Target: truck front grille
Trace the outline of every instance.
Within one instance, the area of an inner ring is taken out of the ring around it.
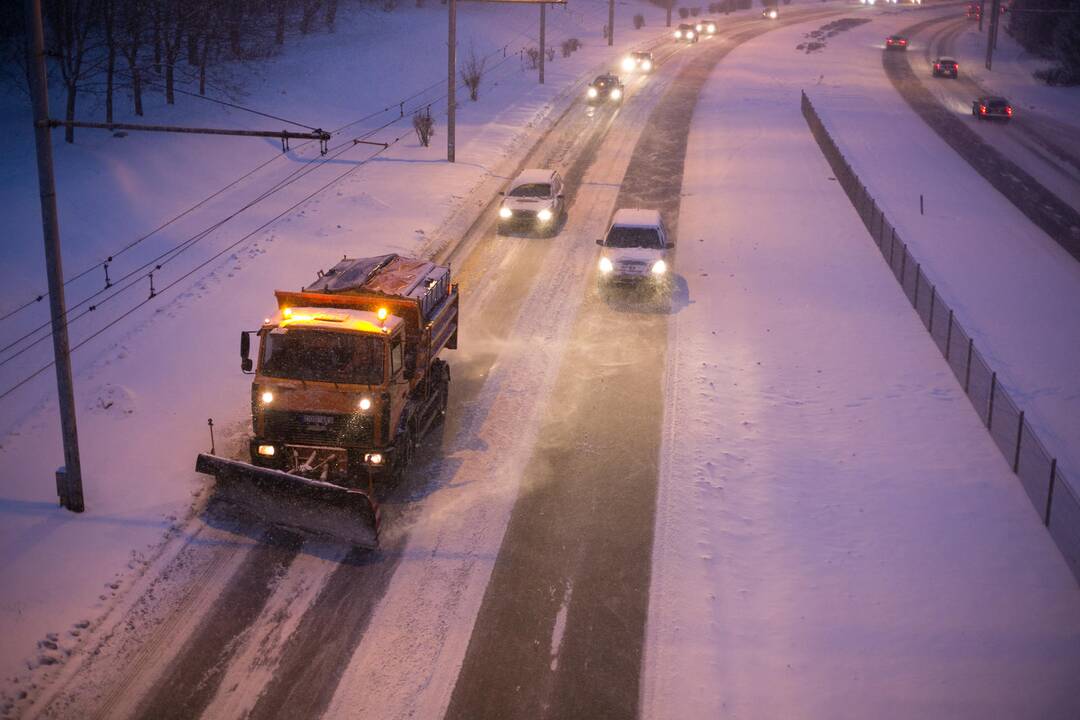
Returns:
[[[374,422],[371,415],[343,415],[266,410],[264,414],[264,436],[267,440],[335,446],[361,446],[372,443],[374,435]]]

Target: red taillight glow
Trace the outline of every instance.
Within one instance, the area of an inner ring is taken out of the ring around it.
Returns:
[[[898,42],[902,45],[906,44],[906,40],[903,40],[903,39]]]
[[[935,66],[935,69],[939,70],[941,69],[941,65],[939,63],[935,63],[934,68]]]
[[[980,107],[980,113],[982,114],[986,114],[987,110],[986,106],[982,105]]]
[[[1010,105],[1009,107],[1006,107],[1006,113],[1008,116],[1012,116],[1013,112],[1013,110]]]

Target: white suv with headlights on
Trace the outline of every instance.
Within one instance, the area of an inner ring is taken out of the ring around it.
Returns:
[[[644,285],[670,291],[671,266],[671,252],[675,247],[668,235],[659,211],[643,209],[621,209],[616,211],[606,236],[596,242],[601,246],[598,280],[601,290],[614,284]]]
[[[514,230],[535,230],[549,236],[557,233],[561,222],[565,217],[565,209],[563,181],[558,172],[547,169],[526,169],[511,183],[507,190],[501,193],[504,197],[498,211],[499,218],[498,231],[503,232]]]

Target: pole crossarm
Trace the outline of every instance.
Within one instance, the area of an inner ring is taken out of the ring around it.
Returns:
[[[252,137],[269,137],[281,139],[284,151],[288,149],[288,139],[319,140],[323,155],[327,152],[326,144],[331,136],[329,132],[319,129],[309,132],[231,129],[121,123],[106,123],[83,121],[71,121],[55,119],[49,119],[43,123],[49,128],[68,127],[94,129],[176,133]]]

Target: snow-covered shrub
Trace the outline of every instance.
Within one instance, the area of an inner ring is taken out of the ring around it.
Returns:
[[[486,59],[476,54],[475,47],[470,46],[469,52],[464,62],[460,73],[462,82],[469,88],[470,100],[475,101],[478,99],[478,92],[484,72]]]
[[[416,112],[413,116],[413,126],[419,140],[424,147],[428,147],[431,139],[434,135],[434,119],[431,114],[430,107],[427,107]]]
[[[535,69],[539,67],[540,51],[537,47],[529,47],[524,50],[526,63],[529,69]]]

